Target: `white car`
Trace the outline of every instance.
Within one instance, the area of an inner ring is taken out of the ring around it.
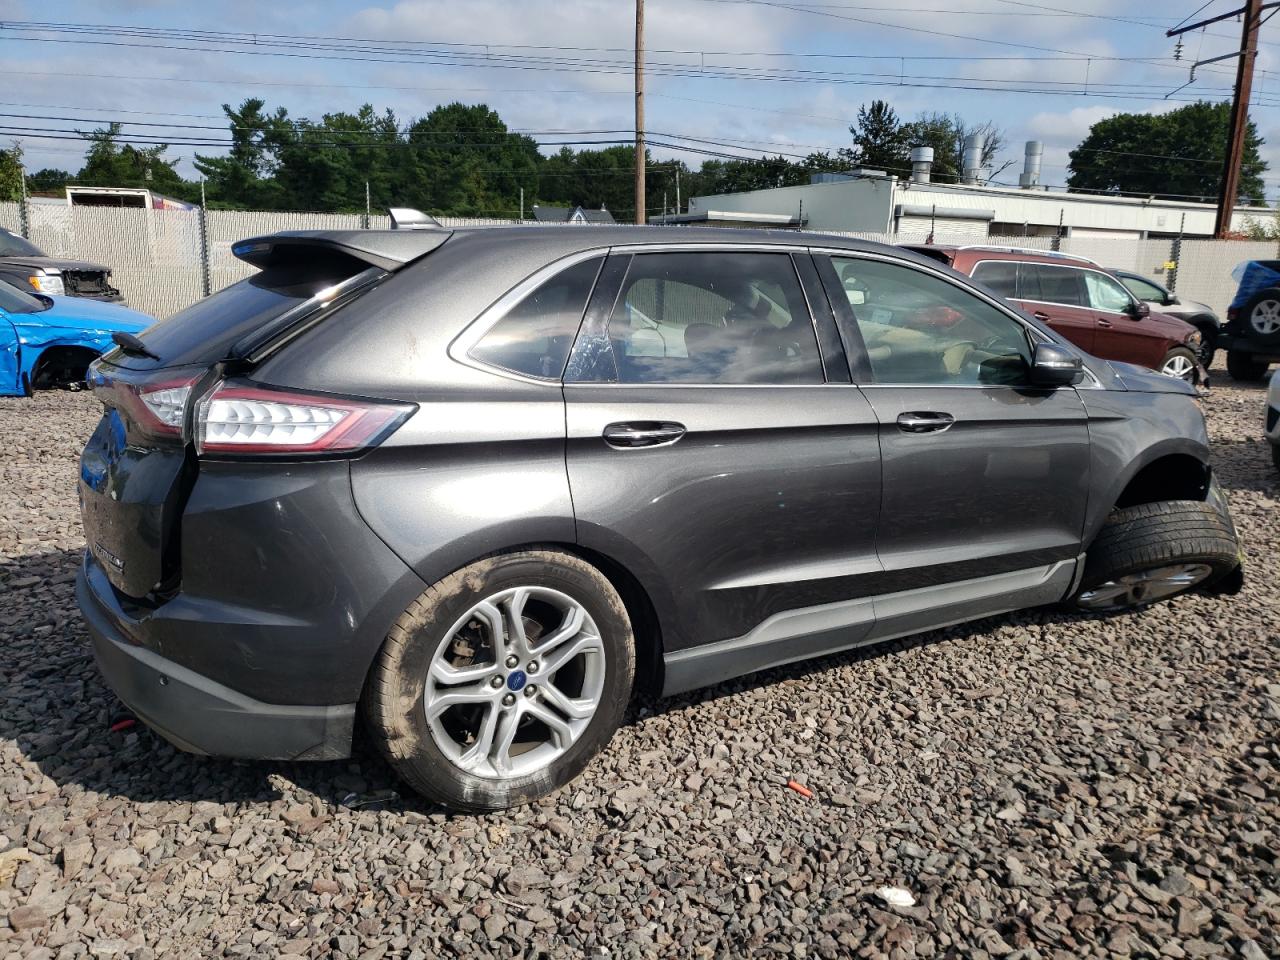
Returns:
[[[1280,369],[1272,375],[1269,385],[1265,418],[1265,436],[1271,445],[1273,461],[1280,470]]]

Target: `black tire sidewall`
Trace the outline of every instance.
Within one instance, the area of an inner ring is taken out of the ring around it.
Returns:
[[[634,671],[634,642],[631,626],[618,594],[601,574],[572,557],[559,564],[545,554],[515,554],[493,558],[462,571],[461,586],[445,595],[414,626],[396,668],[395,686],[399,691],[399,723],[410,728],[415,748],[396,764],[420,791],[455,809],[492,810],[516,806],[553,792],[577,776],[597,752],[607,744],[622,720],[630,697]],[[435,744],[422,706],[428,667],[452,626],[479,600],[514,586],[542,586],[565,593],[584,606],[599,629],[606,653],[606,677],[600,705],[585,731],[564,755],[534,774],[506,780],[482,778],[459,769]]]
[[[1253,354],[1244,351],[1232,350],[1228,352],[1227,367],[1229,375],[1234,379],[1240,382],[1257,382],[1265,377],[1269,364],[1253,360]]]

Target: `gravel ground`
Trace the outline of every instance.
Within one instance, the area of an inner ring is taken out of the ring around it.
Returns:
[[[1261,436],[1262,389],[1222,381],[1207,402],[1216,463],[1249,554],[1246,591],[1231,599],[1191,597],[1136,614],[1100,620],[1043,610],[992,619],[731,683],[697,695],[644,704],[582,779],[543,804],[492,817],[451,816],[408,796],[351,809],[342,798],[399,789],[387,768],[364,747],[354,761],[321,764],[237,763],[185,756],[141,728],[110,732],[118,706],[95,672],[72,592],[81,543],[75,500],[76,455],[97,414],[90,397],[65,392],[0,402],[0,644],[0,955],[32,958],[286,955],[328,957],[756,955],[929,957],[1238,956],[1253,960],[1280,955],[1280,746],[1280,645],[1278,479]],[[885,884],[910,890],[917,905],[889,907],[874,892]],[[813,791],[809,799],[785,786],[792,777]]]

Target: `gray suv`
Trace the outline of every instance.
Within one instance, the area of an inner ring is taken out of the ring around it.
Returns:
[[[1180,297],[1151,278],[1128,270],[1112,269],[1108,271],[1118,278],[1135,298],[1147,304],[1153,311],[1182,320],[1197,328],[1201,334],[1198,360],[1206,371],[1211,367],[1215,352],[1215,344],[1221,329],[1221,320],[1209,305]]]
[[[103,675],[131,710],[184,750],[235,757],[330,759],[348,756],[358,717],[407,783],[450,807],[484,811],[527,801],[569,782],[609,740],[637,689],[674,694],[766,668],[1018,608],[1062,602],[1082,612],[1126,611],[1192,589],[1233,592],[1242,580],[1236,535],[1212,477],[1205,424],[1190,385],[1136,367],[1095,360],[971,280],[909,251],[844,238],[753,231],[607,228],[360,231],[282,234],[243,241],[233,251],[260,272],[134,337],[125,334],[89,375],[104,416],[82,454],[80,490],[87,548],[77,592]]]

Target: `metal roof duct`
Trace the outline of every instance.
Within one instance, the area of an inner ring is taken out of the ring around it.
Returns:
[[[932,147],[922,146],[911,149],[910,158],[912,166],[911,177],[912,182],[926,184],[931,181],[931,170],[934,160],[934,151]]]
[[[962,159],[962,184],[977,185],[985,179],[982,163],[983,145],[984,138],[981,133],[968,135],[964,141]]]
[[[1019,186],[1024,189],[1040,189],[1041,166],[1043,151],[1043,144],[1038,141],[1027,141],[1025,145],[1024,170],[1019,179]]]

